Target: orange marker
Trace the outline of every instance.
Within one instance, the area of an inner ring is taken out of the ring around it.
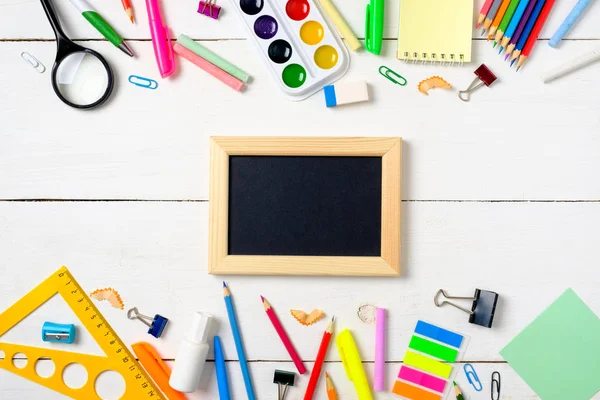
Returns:
[[[331,379],[328,373],[326,371],[326,385],[328,400],[338,400],[338,397],[335,388]]]
[[[140,362],[152,379],[158,386],[168,400],[186,400],[186,397],[182,393],[171,388],[169,382],[171,371],[153,347],[149,343],[143,342],[139,342],[132,345],[132,349],[138,358]]]
[[[122,4],[125,11],[129,18],[132,23],[135,23],[133,14],[132,7],[130,1],[131,0],[122,0]]]

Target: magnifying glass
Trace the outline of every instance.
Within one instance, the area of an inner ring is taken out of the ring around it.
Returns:
[[[41,0],[42,5],[55,34],[57,42],[57,52],[55,62],[51,72],[52,85],[56,95],[66,104],[77,109],[92,109],[102,104],[108,99],[112,92],[114,84],[114,75],[107,61],[97,52],[79,45],[70,40],[63,31],[59,20],[50,0]]]

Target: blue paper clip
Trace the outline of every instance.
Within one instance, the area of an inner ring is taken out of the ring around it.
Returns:
[[[482,391],[483,387],[476,372],[474,368],[471,364],[465,364],[464,367],[464,371],[467,377],[468,381],[473,387],[476,391]]]
[[[142,77],[135,75],[130,75],[128,79],[130,83],[134,84],[134,85],[145,88],[154,90],[158,87],[158,83],[154,80],[148,78]]]
[[[61,324],[50,322],[45,322],[42,327],[42,340],[45,342],[68,343],[70,344],[74,342],[76,334],[75,326],[72,324]]]
[[[127,318],[131,320],[137,319],[144,323],[149,328],[147,333],[157,338],[160,338],[168,322],[168,319],[158,314],[155,315],[154,318],[144,315],[138,312],[138,309],[135,307],[127,311]]]

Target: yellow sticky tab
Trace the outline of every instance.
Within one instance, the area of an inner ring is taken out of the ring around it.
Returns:
[[[406,365],[412,366],[426,372],[428,372],[441,377],[446,378],[450,377],[452,369],[452,365],[444,363],[423,355],[409,351],[405,355],[403,363]]]

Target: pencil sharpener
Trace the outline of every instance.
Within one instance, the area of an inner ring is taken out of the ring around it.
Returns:
[[[42,327],[42,341],[47,342],[65,343],[72,344],[75,340],[76,334],[76,330],[74,324],[61,324],[50,322],[45,322]]]

